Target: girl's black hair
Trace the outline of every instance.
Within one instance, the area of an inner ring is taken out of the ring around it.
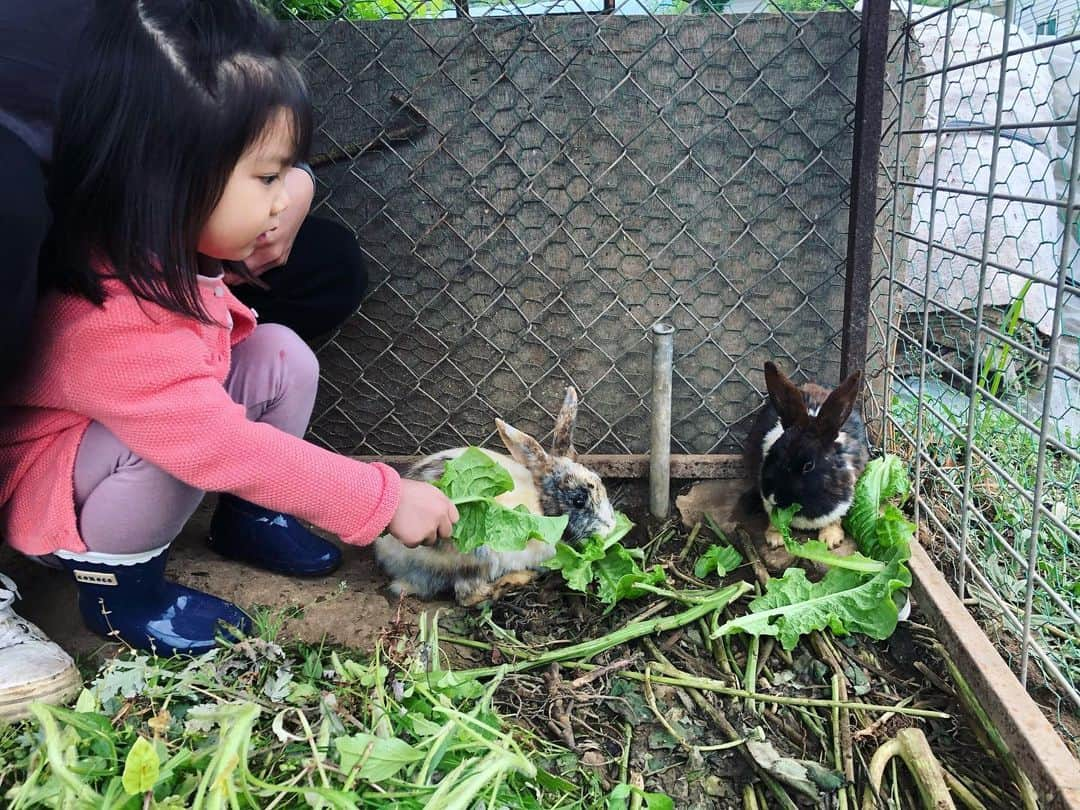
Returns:
[[[201,231],[221,197],[234,166],[249,147],[255,145],[280,109],[288,114],[294,139],[294,161],[307,154],[311,136],[311,108],[304,83],[295,65],[286,57],[284,38],[279,25],[248,0],[98,0],[61,95],[48,193],[55,218],[42,270],[46,282],[102,305],[105,299],[104,277],[120,279],[137,297],[207,322],[196,279],[201,267],[197,246]]]

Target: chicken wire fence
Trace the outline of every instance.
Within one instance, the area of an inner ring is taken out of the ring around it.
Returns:
[[[1080,567],[1074,562],[1080,550],[1080,273],[1077,258],[1077,130],[1080,123],[1080,34],[1077,2],[956,2],[938,7],[893,1],[907,22],[893,46],[902,63],[898,83],[899,135],[882,157],[891,193],[883,198],[880,238],[890,272],[875,289],[894,317],[877,323],[881,340],[890,347],[885,448],[909,457],[914,471],[916,520],[940,543],[942,568],[950,569],[957,588],[1022,679],[1058,713],[1059,725],[1076,744],[1080,701]]]
[[[761,402],[763,362],[771,357],[796,378],[835,383],[838,373],[860,17],[847,8],[805,13],[769,5],[770,13],[717,14],[707,6],[630,1],[609,7],[583,0],[532,5],[371,2],[305,4],[292,0],[292,45],[305,67],[317,105],[317,212],[340,219],[356,230],[371,271],[370,293],[355,318],[318,349],[325,379],[312,427],[313,438],[348,453],[409,455],[466,443],[492,443],[496,416],[541,436],[549,433],[566,384],[576,385],[582,401],[575,441],[584,452],[641,453],[649,449],[650,326],[663,319],[675,325],[674,452],[738,452],[749,416]]]

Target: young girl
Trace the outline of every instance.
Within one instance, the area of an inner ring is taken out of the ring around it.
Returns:
[[[62,98],[50,191],[56,221],[43,271],[55,288],[42,299],[25,373],[0,394],[0,535],[26,555],[51,556],[76,578],[82,615],[90,628],[162,654],[209,650],[221,622],[247,631],[249,619],[231,603],[163,580],[166,551],[207,490],[223,493],[212,520],[210,544],[220,555],[286,574],[327,574],[341,561],[338,547],[303,528],[294,514],[361,546],[387,529],[410,546],[448,534],[458,514],[448,499],[430,485],[403,480],[387,465],[360,463],[302,441],[315,402],[318,363],[304,342],[283,326],[256,324],[256,314],[237,301],[223,282],[224,271],[244,274],[243,264],[290,203],[281,178],[307,148],[311,130],[309,100],[275,25],[245,0],[107,0],[98,4]]]

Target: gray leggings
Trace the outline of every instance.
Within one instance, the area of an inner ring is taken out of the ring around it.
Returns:
[[[137,553],[161,547],[173,541],[197,507],[205,493],[182,482],[132,452],[104,426],[93,421],[79,446],[74,471],[74,491],[81,537],[90,551],[122,554]],[[313,409],[318,383],[318,362],[309,347],[290,329],[276,324],[263,324],[232,350],[232,365],[224,386],[234,401],[246,406],[248,419],[267,423],[296,436],[304,435]],[[267,463],[261,459],[251,459],[252,464]],[[222,443],[228,444],[228,436],[221,436]]]

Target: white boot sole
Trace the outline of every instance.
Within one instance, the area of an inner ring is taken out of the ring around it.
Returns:
[[[65,704],[78,695],[82,687],[82,677],[73,662],[67,668],[48,678],[38,680],[0,691],[0,721],[11,723],[30,717],[29,706],[33,703],[44,703],[56,705]]]

